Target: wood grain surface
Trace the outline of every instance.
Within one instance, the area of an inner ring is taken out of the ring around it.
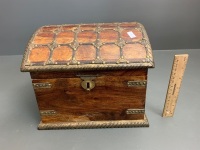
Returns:
[[[99,72],[98,76],[94,80],[95,84],[95,88],[90,91],[87,91],[81,87],[81,83],[83,80],[78,76],[83,75],[97,75],[97,72],[81,72],[70,72],[72,73],[64,72],[58,73],[53,72],[39,73],[31,73],[33,83],[48,83],[52,84],[52,88],[41,88],[35,89],[35,93],[40,111],[50,110],[54,110],[57,114],[49,115],[41,115],[42,121],[47,123],[52,122],[85,121],[118,120],[131,120],[144,119],[144,114],[126,114],[127,109],[145,109],[145,104],[146,86],[142,86],[130,87],[127,86],[127,81],[142,81],[147,80],[147,69],[138,69],[134,70],[110,71],[105,71]]]

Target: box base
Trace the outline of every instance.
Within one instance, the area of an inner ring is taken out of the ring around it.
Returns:
[[[38,124],[38,129],[41,130],[61,129],[82,129],[99,128],[122,128],[139,127],[149,127],[149,123],[147,118],[146,115],[145,115],[144,119],[138,120],[126,120],[108,121],[95,121],[77,122],[69,122],[51,123],[44,123],[40,122],[39,126]]]

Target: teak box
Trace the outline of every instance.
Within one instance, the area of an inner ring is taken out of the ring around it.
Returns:
[[[37,129],[56,129],[79,128],[130,127],[145,127],[150,126],[145,115],[145,101],[146,93],[148,68],[154,67],[151,46],[148,37],[144,28],[140,23],[134,22],[125,22],[123,23],[108,23],[86,24],[75,24],[55,25],[43,26],[36,31],[29,42],[22,61],[21,71],[26,72],[30,72],[32,82],[41,116],[41,121]]]

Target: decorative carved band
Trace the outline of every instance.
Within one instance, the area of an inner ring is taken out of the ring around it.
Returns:
[[[48,83],[33,83],[33,85],[34,89],[43,88],[51,88],[52,84]]]
[[[147,119],[145,115],[145,117],[144,120],[128,120],[110,121],[97,121],[79,122],[73,122],[55,123],[42,123],[42,122],[39,124],[38,129],[42,130],[57,129],[78,129],[95,128],[120,128],[137,127],[149,127],[149,124]]]
[[[56,113],[56,111],[52,110],[41,110],[40,113],[42,115],[55,115]]]
[[[126,114],[144,114],[145,112],[145,110],[143,109],[127,109],[126,112]]]
[[[146,86],[147,82],[146,80],[144,81],[128,81],[127,83],[128,87],[139,86]]]

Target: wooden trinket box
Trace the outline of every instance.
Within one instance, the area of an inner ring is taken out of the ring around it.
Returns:
[[[144,28],[140,23],[134,22],[125,22],[123,23],[108,23],[86,24],[75,24],[55,25],[43,26],[36,31],[29,42],[24,55],[21,67],[21,72],[30,72],[32,83],[35,93],[41,117],[41,121],[37,129],[52,129],[85,128],[131,127],[148,127],[149,123],[145,115],[145,101],[146,93],[148,68],[154,67],[151,46],[148,37]]]

